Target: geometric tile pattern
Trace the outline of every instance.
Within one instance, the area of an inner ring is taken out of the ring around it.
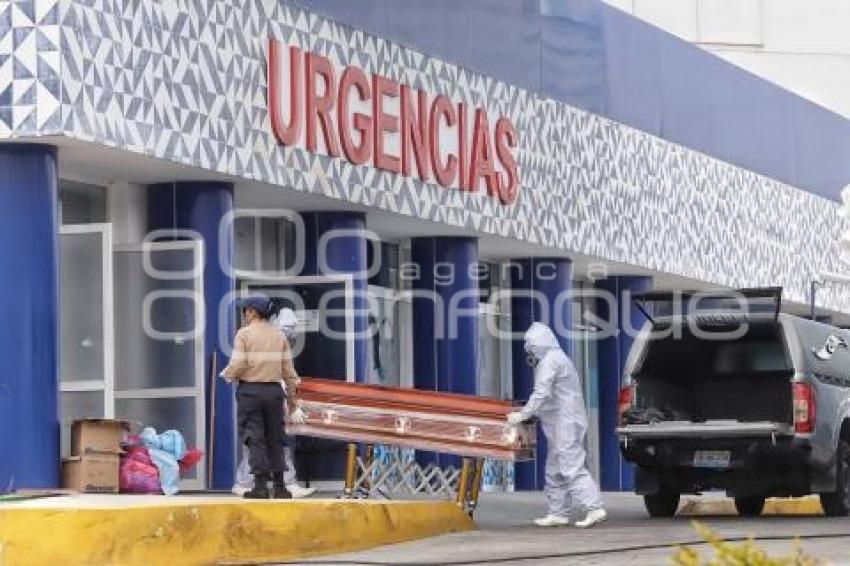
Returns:
[[[811,275],[825,270],[850,272],[850,265],[836,243],[846,223],[838,217],[836,203],[587,112],[445,62],[277,0],[0,0],[0,137],[26,137],[57,134],[253,180],[494,235],[540,244],[541,251],[566,250],[718,284],[734,286],[783,285],[790,300],[805,301]],[[360,68],[512,117],[519,136],[518,160],[521,185],[517,202],[506,208],[482,194],[463,193],[295,148],[277,147],[270,130],[266,99],[266,42],[270,36]],[[823,304],[850,311],[846,293],[824,292]]]
[[[18,132],[28,132],[55,133],[61,130],[60,75],[60,42],[59,5],[55,0],[35,1],[0,0],[0,136],[6,137]]]

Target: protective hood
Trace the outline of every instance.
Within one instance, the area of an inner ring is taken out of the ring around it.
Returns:
[[[288,340],[292,340],[295,335],[295,332],[297,324],[297,316],[293,310],[289,308],[282,308],[274,322],[275,326],[285,335]]]
[[[553,350],[560,350],[560,345],[552,330],[547,326],[538,322],[534,322],[529,328],[525,335],[525,350],[535,356],[539,361],[549,352]]]

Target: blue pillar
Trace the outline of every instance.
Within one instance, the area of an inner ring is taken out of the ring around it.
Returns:
[[[414,384],[417,389],[468,394],[477,394],[478,354],[478,326],[479,282],[476,277],[478,258],[477,239],[467,237],[420,237],[411,239],[411,262],[419,268],[418,276],[413,282],[414,298],[412,307],[414,334]],[[456,458],[445,457],[438,459],[441,466],[457,464]],[[420,463],[435,462],[433,455],[424,454],[418,456]]]
[[[148,186],[148,230],[172,229],[196,231],[204,239],[205,263],[203,282],[206,313],[205,344],[205,369],[207,396],[213,391],[211,380],[213,352],[217,352],[217,373],[228,363],[219,343],[220,328],[225,327],[225,336],[235,333],[235,313],[229,313],[220,321],[220,305],[234,290],[234,275],[222,269],[219,253],[221,248],[226,249],[226,256],[232,260],[234,244],[232,223],[228,223],[228,231],[222,240],[219,229],[222,218],[233,210],[233,184],[224,182],[204,181],[182,181]],[[215,385],[215,400],[207,399],[207,454],[213,454],[213,476],[208,485],[214,489],[229,489],[233,484],[236,465],[236,442],[234,388],[219,378]],[[214,441],[210,446],[210,408],[213,402],[215,407]]]
[[[620,452],[616,431],[618,424],[618,400],[623,368],[634,337],[623,329],[640,329],[644,321],[642,316],[634,306],[631,298],[634,294],[650,290],[652,283],[651,276],[616,276],[597,281],[596,285],[597,289],[611,294],[613,304],[617,307],[616,312],[611,312],[611,303],[599,298],[597,302],[597,315],[602,321],[616,322],[616,335],[608,337],[600,341],[598,347],[599,381],[599,432],[601,488],[607,491],[631,491],[634,486],[632,465],[624,461]]]
[[[367,364],[370,341],[365,335],[368,328],[368,240],[366,234],[366,219],[364,213],[341,211],[327,211],[323,212],[306,212],[301,214],[304,221],[305,235],[305,262],[301,275],[330,275],[336,273],[349,274],[353,275],[354,299],[353,325],[356,335],[354,342],[354,370],[356,382],[366,382],[368,378]],[[320,265],[318,247],[322,236],[332,231],[338,231],[339,236],[327,236],[324,252],[326,265]],[[329,377],[344,378],[344,366],[340,368],[337,360],[326,360],[335,366],[331,369],[333,374],[321,375],[316,377]],[[337,316],[328,320],[328,324],[338,331],[344,331],[344,321]],[[329,302],[329,307],[338,310],[344,309],[343,300]]]
[[[572,328],[571,313],[571,301],[564,294],[572,290],[572,262],[566,258],[522,258],[512,260],[510,268],[512,296],[511,301],[511,319],[512,331],[517,337],[512,343],[513,397],[516,402],[525,403],[533,390],[533,369],[527,364],[522,335],[533,322],[543,322],[552,328],[565,352],[570,353],[570,344],[565,332]],[[515,484],[517,490],[533,490],[542,489],[544,481],[544,469],[547,447],[542,431],[538,430],[538,449],[536,462],[517,463]]]
[[[354,377],[357,382],[366,382],[368,378],[367,364],[370,341],[365,334],[368,329],[368,255],[365,214],[359,212],[337,211],[301,212],[304,225],[304,262],[301,275],[353,274],[353,324],[355,333],[354,344]],[[307,437],[298,437],[296,452],[296,467],[300,479],[308,481],[343,479],[345,471],[346,443]],[[345,380],[347,376],[346,342],[322,332],[309,333],[303,349],[295,360],[296,367],[303,376]],[[307,310],[319,309],[325,300],[325,308],[340,313],[346,309],[345,298],[337,294],[341,288],[339,283],[302,285],[297,290]],[[329,329],[341,333],[345,331],[345,318],[335,314],[324,321]],[[320,261],[320,255],[324,255],[324,262]],[[329,297],[325,293],[336,293]]]
[[[4,369],[0,373],[0,473],[0,493],[19,488],[53,488],[59,483],[59,428],[57,399],[58,383],[57,330],[58,326],[57,247],[57,151],[51,146],[28,144],[0,144],[0,290],[0,356]]]

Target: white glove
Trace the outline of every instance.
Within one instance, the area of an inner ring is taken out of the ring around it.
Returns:
[[[299,425],[301,424],[305,424],[307,420],[307,416],[301,407],[297,407],[290,415],[290,419],[291,423]]]
[[[507,424],[514,426],[521,424],[526,419],[522,413],[518,411],[508,413],[507,418]]]

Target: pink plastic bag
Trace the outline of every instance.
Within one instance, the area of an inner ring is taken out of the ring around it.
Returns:
[[[125,458],[129,460],[133,460],[153,467],[154,464],[149,455],[148,449],[143,446],[132,446],[127,448],[122,458]]]
[[[157,469],[154,465],[145,463],[136,459],[126,457],[122,457],[119,480],[120,492],[125,493],[152,494],[161,494],[162,491],[159,479],[159,473]]]

